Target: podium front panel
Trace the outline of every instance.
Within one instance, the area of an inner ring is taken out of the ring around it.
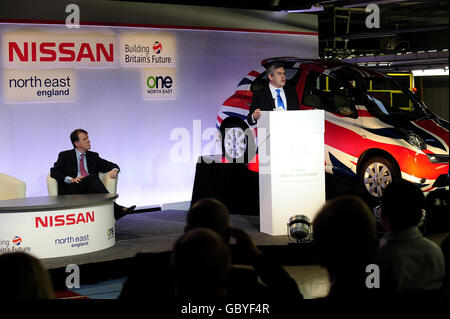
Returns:
[[[290,217],[301,214],[306,216],[312,221],[325,201],[324,138],[324,110],[308,110],[306,111],[272,112],[264,112],[258,123],[260,190],[260,231],[272,235],[287,235],[287,224]]]

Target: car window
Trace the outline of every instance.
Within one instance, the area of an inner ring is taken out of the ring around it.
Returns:
[[[350,94],[347,88],[343,86],[340,82],[331,77],[314,71],[310,71],[307,77],[303,93],[302,104],[311,107],[318,109],[323,109],[330,112],[345,116],[356,116],[356,110]]]
[[[389,77],[390,76],[398,82],[401,86],[407,89],[413,90],[414,85],[413,74],[411,73],[388,73]]]
[[[291,86],[295,88],[296,87],[300,77],[301,71],[302,70],[291,68],[285,68],[286,79],[288,84]],[[267,72],[263,72],[255,79],[250,88],[252,92],[253,92],[262,88],[268,86],[268,79]]]
[[[406,118],[415,119],[421,118],[427,115],[426,113],[412,93],[393,79],[388,77],[378,78],[364,78],[366,92],[369,98],[369,101],[373,102],[380,111],[387,115]]]

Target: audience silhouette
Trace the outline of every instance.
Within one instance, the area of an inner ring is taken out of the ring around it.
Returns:
[[[319,264],[327,269],[331,286],[327,296],[315,301],[359,301],[415,299],[448,300],[448,261],[449,237],[445,239],[441,247],[423,237],[417,226],[425,203],[424,195],[418,187],[406,181],[396,181],[387,186],[382,198],[380,219],[385,235],[379,240],[377,234],[375,218],[365,202],[355,196],[342,196],[326,202],[313,220],[314,249]],[[216,199],[204,198],[193,204],[187,213],[184,234],[175,241],[172,251],[156,253],[138,253],[134,258],[119,298],[127,300],[145,300],[146,305],[165,312],[167,317],[183,315],[182,308],[188,306],[238,304],[265,304],[270,310],[270,317],[287,317],[302,304],[303,298],[296,283],[281,265],[262,253],[251,236],[242,229],[234,228],[230,222],[230,214],[226,206]],[[54,299],[54,291],[49,274],[40,261],[27,253],[5,253],[0,256],[0,272],[4,274],[0,282],[0,299]],[[369,265],[379,269],[379,287],[373,287],[367,283]]]
[[[330,291],[325,300],[366,300],[374,295],[374,291],[366,286],[366,267],[371,264],[376,253],[378,242],[375,219],[368,207],[360,198],[353,196],[344,196],[329,201],[324,205],[313,220],[313,235],[319,264],[326,268],[330,279]]]
[[[189,302],[199,305],[206,304],[215,304],[225,302],[227,294],[227,279],[229,271],[231,267],[231,254],[228,247],[219,235],[213,231],[205,228],[198,228],[186,233],[185,235],[178,239],[174,246],[174,256],[173,261],[175,298],[178,304],[186,304]]]
[[[0,272],[2,275],[0,281],[0,300],[23,299],[50,299],[54,298],[54,292],[52,282],[49,273],[38,259],[26,253],[18,252],[6,253],[0,255]]]
[[[169,267],[176,259],[178,247],[193,230],[203,229],[202,235],[197,235],[194,240],[198,241],[207,236],[203,230],[207,229],[214,232],[231,253],[231,261],[235,260],[234,254],[239,255],[240,261],[246,260],[251,267],[231,266],[227,274],[225,298],[227,302],[240,303],[265,303],[270,304],[274,313],[283,311],[285,305],[299,304],[303,298],[296,283],[282,267],[259,251],[253,239],[245,231],[232,227],[230,223],[229,211],[224,204],[217,200],[209,198],[205,198],[193,204],[187,214],[186,219],[185,236],[175,244],[173,255],[165,253],[140,253],[135,256],[134,262],[120,295],[120,299],[141,299],[150,300],[160,305],[168,300],[175,300],[181,279],[183,289],[193,289],[202,285],[195,282],[201,277],[202,271],[191,277],[186,272],[180,272],[175,276],[177,267]],[[190,259],[197,259],[201,262],[201,250],[191,255]],[[192,278],[185,282],[178,276],[182,274]],[[236,244],[229,244],[232,239]],[[218,245],[216,239],[214,245]],[[189,282],[190,288],[186,287]]]
[[[381,282],[381,288],[386,296],[394,296],[398,298],[415,298],[420,299],[428,297],[433,298],[441,288],[445,272],[444,256],[439,246],[422,235],[417,226],[422,216],[422,210],[425,205],[424,195],[418,187],[408,181],[400,180],[387,186],[383,195],[380,214],[381,224],[386,232],[381,240],[375,263],[380,266]]]
[[[444,255],[445,263],[445,276],[443,282],[443,284],[441,290],[441,300],[449,301],[450,299],[449,285],[450,267],[450,240],[448,235],[443,241],[441,245],[441,248]]]

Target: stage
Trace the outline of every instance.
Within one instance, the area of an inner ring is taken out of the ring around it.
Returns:
[[[56,289],[65,289],[65,278],[69,275],[65,271],[68,264],[75,264],[80,267],[81,281],[83,285],[126,276],[133,257],[139,252],[159,252],[171,250],[176,240],[183,234],[184,230],[187,211],[177,210],[164,210],[158,211],[139,213],[128,215],[116,222],[115,228],[116,244],[110,248],[92,253],[64,257],[41,259],[44,265],[50,272]],[[230,220],[233,227],[243,229],[252,236],[260,250],[274,258],[284,265],[314,264],[314,255],[312,251],[312,244],[290,245],[287,236],[272,236],[259,232],[259,216],[239,215],[231,215]],[[232,260],[236,263],[245,264],[240,260]]]
[[[184,230],[187,211],[166,210],[153,212],[139,213],[129,215],[117,221],[115,226],[116,244],[111,248],[96,252],[66,257],[41,259],[45,266],[49,269],[65,267],[69,264],[76,264],[80,265],[84,264],[130,258],[139,252],[158,252],[171,250],[175,240],[181,236]],[[287,245],[288,241],[287,236],[272,236],[259,232],[259,216],[230,215],[232,226],[243,229],[253,237],[257,245]]]
[[[56,289],[65,289],[66,265],[73,264],[80,266],[81,284],[89,284],[127,276],[128,270],[133,257],[139,252],[158,252],[171,250],[174,243],[182,234],[184,230],[187,210],[165,210],[142,212],[135,213],[116,221],[115,228],[116,243],[113,247],[93,253],[57,258],[42,259],[42,261],[51,274]],[[285,266],[304,265],[316,265],[314,247],[311,243],[295,244],[289,244],[288,236],[270,236],[259,231],[258,192],[258,174],[246,169],[245,164],[206,164],[200,161],[197,165],[192,201],[207,197],[214,197],[224,202],[230,210],[230,218],[232,226],[243,229],[253,237],[259,249]],[[355,183],[342,178],[327,174],[326,194],[327,199],[346,194],[358,194],[359,190]],[[236,264],[243,264],[241,260],[232,260]]]
[[[118,220],[115,225],[115,236],[116,242],[113,247],[92,253],[56,258],[42,259],[43,264],[50,272],[56,290],[65,289],[65,280],[68,275],[65,271],[67,265],[75,264],[80,267],[82,285],[94,284],[102,281],[126,277],[133,258],[139,252],[155,252],[170,251],[177,239],[183,234],[186,223],[186,210],[155,210],[149,211],[144,209]],[[251,235],[260,250],[284,266],[309,266],[317,268],[314,247],[312,243],[297,244],[290,242],[287,236],[272,236],[259,231],[257,174],[244,169],[243,165],[207,165],[203,163],[198,163],[193,192],[192,201],[207,197],[213,197],[222,201],[229,207],[232,226],[244,230]],[[343,195],[354,195],[364,198],[356,181],[337,176],[326,174],[326,196],[327,200]],[[243,261],[233,256],[233,264],[246,265]],[[431,239],[439,243],[446,234]],[[368,206],[372,209],[375,203],[367,201]]]
[[[228,207],[232,226],[242,229],[249,233],[261,249],[276,255],[288,264],[294,263],[292,256],[284,258],[280,255],[288,253],[293,249],[310,249],[310,244],[302,244],[300,248],[289,248],[287,236],[273,236],[259,232],[259,205],[258,174],[247,169],[246,164],[228,164],[220,163],[220,159],[208,157],[208,161],[201,157],[196,165],[196,173],[192,196],[192,202],[207,197],[213,197],[223,202]],[[158,252],[171,250],[176,239],[180,237],[184,230],[187,210],[164,210],[144,212],[138,209],[136,213],[125,217],[117,221],[115,225],[116,244],[111,248],[96,252],[59,258],[42,259],[44,264],[48,269],[56,269],[72,264],[82,265],[115,261],[125,262],[130,259],[138,252]],[[356,182],[337,176],[326,174],[326,195],[327,199],[346,194],[354,194],[362,197]],[[305,256],[303,251],[304,259],[294,261],[302,263],[306,260],[311,261],[312,255]],[[297,214],[300,212],[292,212],[292,216]]]

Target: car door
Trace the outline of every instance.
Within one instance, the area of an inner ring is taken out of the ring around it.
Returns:
[[[300,109],[321,109],[325,110],[325,168],[327,173],[331,173],[356,177],[357,154],[355,153],[360,136],[361,119],[359,118],[353,97],[349,89],[350,84],[324,73],[313,70],[309,70],[306,75],[301,102]]]

